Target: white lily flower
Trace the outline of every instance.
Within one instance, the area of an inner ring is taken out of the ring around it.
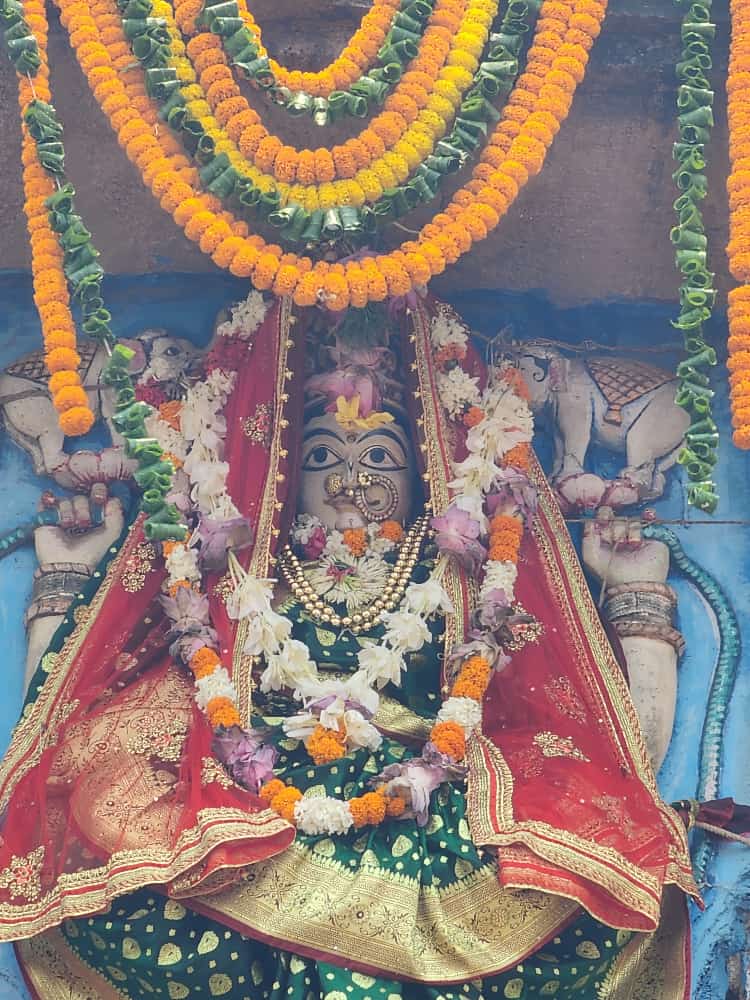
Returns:
[[[420,649],[431,637],[430,631],[422,617],[409,611],[386,612],[380,617],[386,626],[385,642],[394,649],[403,652],[414,652]]]
[[[453,611],[453,606],[448,595],[440,582],[432,577],[422,583],[410,583],[405,593],[404,609],[420,616],[428,617],[439,611],[446,613]]]
[[[382,689],[387,683],[400,684],[402,671],[407,667],[401,652],[384,646],[368,646],[360,651],[358,661],[361,669],[365,671],[370,683]]]
[[[241,620],[251,615],[259,615],[271,610],[271,602],[273,594],[273,585],[275,581],[265,579],[261,580],[247,574],[230,595],[226,603],[227,612],[229,617],[235,620]]]

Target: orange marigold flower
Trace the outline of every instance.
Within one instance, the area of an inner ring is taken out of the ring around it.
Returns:
[[[302,793],[291,785],[280,790],[271,800],[271,808],[289,823],[294,823],[294,808],[296,804],[302,797]]]
[[[438,750],[456,761],[464,760],[466,745],[464,730],[458,723],[450,722],[437,722],[432,728],[430,735],[430,740]]]
[[[60,414],[59,421],[60,427],[66,436],[81,436],[87,433],[92,427],[95,421],[94,413],[86,406],[77,406],[71,408]]]
[[[343,539],[344,543],[355,557],[359,557],[364,555],[367,549],[367,534],[364,528],[352,528],[350,529],[345,529],[343,533]]]
[[[208,646],[204,646],[191,657],[189,664],[191,671],[198,677],[206,676],[215,670],[221,662],[219,657],[215,650]]]
[[[384,795],[378,792],[370,792],[358,797],[350,799],[348,803],[352,816],[355,828],[360,828],[367,825],[377,825],[384,820],[386,813],[386,804]]]
[[[508,450],[502,458],[502,466],[516,468],[522,470],[528,470],[530,463],[530,452],[529,445],[525,443],[521,443]]]
[[[463,416],[463,423],[468,429],[478,425],[486,417],[484,412],[479,406],[472,406]]]
[[[46,354],[45,359],[48,370],[53,373],[65,370],[77,370],[82,360],[75,350],[68,348],[57,348]]]
[[[496,515],[490,519],[490,532],[492,536],[501,532],[507,532],[514,536],[520,537],[523,532],[523,525],[521,521],[514,517],[509,515]]]
[[[306,749],[316,765],[327,764],[344,756],[346,752],[345,747],[345,733],[331,730],[319,724],[308,738],[306,745]]]
[[[389,796],[385,798],[386,810],[386,815],[390,818],[397,818],[403,815],[406,809],[407,803],[401,796]]]
[[[381,523],[379,531],[379,536],[387,539],[395,543],[399,543],[404,538],[404,530],[401,524],[394,520],[387,520]]]
[[[53,403],[58,413],[62,413],[75,407],[88,407],[88,399],[85,390],[80,386],[72,385],[63,387],[56,393],[54,394]]]
[[[67,371],[63,370],[56,373],[51,376],[48,382],[48,386],[51,393],[55,396],[62,388],[78,386],[81,384],[79,375],[77,371]]]
[[[224,697],[217,697],[210,700],[207,704],[206,711],[207,716],[213,728],[221,726],[228,728],[241,725],[241,718],[237,709],[234,703],[230,698]]]
[[[269,805],[275,797],[287,787],[284,782],[277,778],[273,778],[261,787],[258,794],[262,801]]]

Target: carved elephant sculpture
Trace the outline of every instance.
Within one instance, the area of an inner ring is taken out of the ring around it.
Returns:
[[[13,440],[31,456],[36,474],[54,476],[64,485],[69,485],[65,471],[68,459],[63,447],[64,440],[46,384],[47,375],[42,352],[36,352],[13,362],[0,377],[0,409],[5,429]],[[170,336],[163,329],[147,329],[123,343],[136,351],[131,370],[138,384],[155,383],[170,395],[180,395],[180,383],[198,373],[204,352],[187,340]],[[102,383],[102,375],[108,356],[104,347],[92,343],[81,345],[79,349],[82,359],[80,372],[93,412],[107,422],[114,446],[120,444],[121,439],[112,425],[113,392]]]
[[[554,444],[554,458],[551,476],[564,503],[570,508],[593,508],[605,503],[616,508],[661,496],[666,484],[665,472],[674,464],[689,423],[688,413],[675,403],[676,381],[671,372],[640,361],[621,357],[569,357],[547,341],[532,340],[512,345],[510,356],[527,380],[534,415],[547,415],[551,420]],[[607,481],[585,470],[587,453],[592,443],[625,457],[623,465],[616,480]]]

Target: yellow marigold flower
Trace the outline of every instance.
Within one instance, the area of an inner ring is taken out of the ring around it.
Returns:
[[[187,103],[193,100],[205,100],[205,95],[201,86],[196,83],[195,84],[191,84],[182,88],[182,93]]]
[[[377,177],[384,189],[396,186],[397,182],[396,176],[384,158],[373,163],[371,170]]]
[[[457,49],[450,53],[447,59],[448,66],[456,66],[461,67],[472,73],[476,72],[478,64],[477,58],[470,53],[460,49]]]
[[[391,151],[384,154],[383,160],[390,169],[395,177],[396,183],[401,184],[407,180],[410,172],[408,163],[404,157],[399,155],[395,151]]]
[[[363,191],[366,199],[369,203],[375,201],[382,196],[383,191],[383,187],[378,177],[373,170],[360,170],[356,176],[355,179]]]
[[[414,171],[420,164],[425,154],[420,154],[415,142],[415,138],[409,129],[409,139],[404,138],[394,145],[393,152],[404,159],[410,172]]]
[[[442,119],[444,128],[446,122],[452,119],[453,111],[453,107],[450,101],[434,92],[428,101],[427,110],[433,111]]]
[[[337,202],[337,195],[335,185],[329,181],[320,185],[318,189],[318,199],[320,208],[326,210],[335,206]]]
[[[462,95],[453,82],[446,79],[439,79],[435,82],[434,89],[434,93],[450,102],[454,109],[461,103]]]

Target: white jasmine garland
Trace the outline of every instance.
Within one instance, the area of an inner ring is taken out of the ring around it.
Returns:
[[[201,580],[201,572],[199,567],[196,549],[189,547],[184,544],[176,544],[165,558],[165,564],[169,577],[169,585],[172,586],[180,580],[187,580],[191,583]]]
[[[306,834],[314,836],[321,835],[335,835],[347,833],[353,824],[353,818],[348,803],[344,800],[329,797],[305,796],[296,803],[294,809],[294,816],[298,830]]]
[[[195,701],[203,711],[212,699],[222,697],[227,698],[236,703],[237,693],[228,673],[224,667],[218,667],[210,674],[195,681]]]
[[[358,658],[358,663],[367,676],[369,683],[373,684],[380,689],[389,683],[400,685],[402,672],[407,668],[403,655],[398,651],[384,646],[368,645],[361,649]]]
[[[468,336],[465,327],[458,321],[456,317],[441,311],[432,318],[430,326],[430,336],[433,347],[439,348],[454,344],[465,346],[468,340]]]
[[[451,417],[456,417],[468,407],[480,404],[480,392],[477,378],[469,375],[461,368],[457,366],[446,372],[438,372],[436,378],[441,403]]]
[[[233,336],[243,340],[249,340],[256,332],[264,320],[270,305],[265,302],[261,293],[252,290],[246,299],[238,303],[230,308],[230,318],[217,327],[216,332],[218,336]]]
[[[399,652],[415,652],[430,640],[431,635],[428,627],[423,617],[408,610],[401,610],[394,612],[384,613],[381,617],[387,628],[383,641]]]
[[[482,708],[479,702],[469,698],[457,697],[448,697],[443,703],[437,715],[437,722],[453,722],[462,726],[467,739],[481,723],[482,715]]]
[[[510,602],[513,599],[517,574],[517,566],[511,561],[487,561],[484,578],[480,592],[480,600],[494,589],[504,590]]]
[[[290,534],[291,541],[293,545],[306,545],[309,541],[315,531],[319,528],[323,528],[323,523],[317,516],[310,514],[301,514],[296,519]]]
[[[419,615],[430,616],[439,611],[443,613],[449,613],[453,612],[453,606],[449,597],[442,585],[438,580],[432,576],[422,583],[410,583],[405,593],[404,608]]]

